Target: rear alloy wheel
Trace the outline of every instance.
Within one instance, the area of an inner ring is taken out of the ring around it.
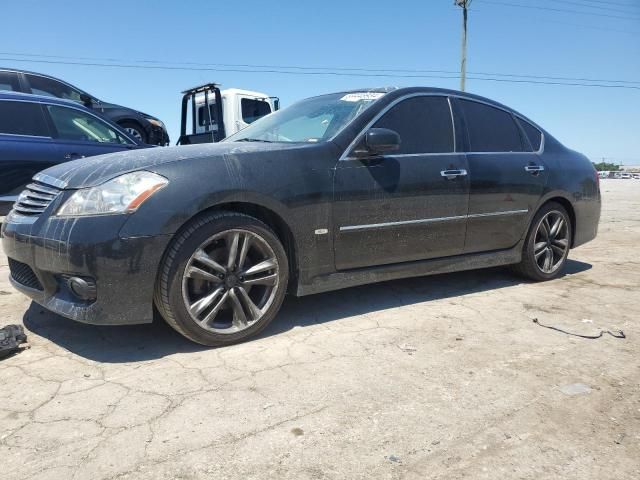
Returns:
[[[550,211],[544,216],[537,229],[534,241],[534,256],[537,265],[542,272],[546,274],[552,274],[561,267],[567,255],[569,247],[569,228],[568,223],[562,213],[558,211]]]
[[[572,226],[568,215],[564,207],[559,204],[553,202],[545,205],[535,216],[526,239],[521,263],[514,267],[517,272],[531,279],[541,281],[556,278],[561,272],[566,262],[572,239]]]
[[[209,215],[181,234],[167,256],[156,294],[156,304],[168,323],[190,339],[202,344],[216,346],[239,342],[256,334],[268,325],[279,309],[285,293],[288,277],[288,262],[281,244],[273,232],[265,225],[256,219],[242,214],[226,213]]]

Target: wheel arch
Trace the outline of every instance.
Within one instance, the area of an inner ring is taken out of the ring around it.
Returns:
[[[143,130],[141,131],[147,132],[147,129],[145,125],[139,120],[135,118],[131,117],[123,117],[121,118],[116,119],[118,120],[113,120],[118,126],[123,127],[123,124],[134,124],[138,126]]]
[[[554,202],[558,203],[564,207],[570,217],[572,232],[571,244],[571,248],[573,248],[575,243],[576,221],[576,215],[575,210],[571,201],[567,197],[560,194],[550,194],[543,199],[532,216],[532,220],[536,213],[546,205],[549,203]]]
[[[298,277],[298,250],[293,233],[288,223],[274,210],[259,204],[251,202],[237,201],[227,201],[229,202],[218,203],[200,211],[186,220],[179,228],[176,234],[183,230],[190,223],[201,216],[214,212],[233,212],[245,214],[255,218],[264,223],[272,229],[282,244],[288,257],[289,269],[289,289],[296,284]]]

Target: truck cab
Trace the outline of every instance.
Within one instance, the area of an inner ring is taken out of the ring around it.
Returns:
[[[237,132],[256,120],[279,109],[279,99],[260,92],[232,88],[220,90],[218,84],[210,83],[184,91],[182,105],[181,135],[177,143],[179,145],[217,142]]]

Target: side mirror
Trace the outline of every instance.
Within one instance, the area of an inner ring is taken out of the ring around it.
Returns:
[[[88,95],[83,93],[83,94],[80,95],[80,99],[84,106],[91,108],[93,104],[93,100],[91,96]]]
[[[383,154],[389,152],[396,151],[400,148],[401,140],[399,134],[392,130],[384,128],[371,128],[366,133],[360,148],[358,148],[355,152],[358,156],[375,155]]]

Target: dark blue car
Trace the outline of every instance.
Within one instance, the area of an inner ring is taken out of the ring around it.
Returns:
[[[0,215],[6,214],[35,173],[60,163],[75,159],[125,150],[149,147],[140,143],[115,124],[76,102],[36,95],[2,92],[0,96]]]

